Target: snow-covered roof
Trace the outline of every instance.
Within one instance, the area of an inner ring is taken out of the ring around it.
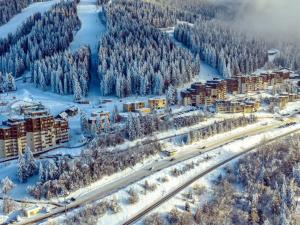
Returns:
[[[277,49],[270,49],[269,51],[268,49],[268,54],[272,54],[271,55],[280,53],[281,52]]]
[[[140,100],[135,100],[131,101],[127,101],[122,104],[133,104],[146,103],[144,101]]]

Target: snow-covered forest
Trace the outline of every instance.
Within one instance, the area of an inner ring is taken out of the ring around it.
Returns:
[[[281,52],[280,56],[276,57],[272,65],[268,65],[274,67],[278,66],[287,67],[295,70],[299,70],[299,62],[300,58],[298,45],[283,42],[275,43],[275,42],[258,37],[250,36],[234,28],[224,21],[218,20],[210,20],[198,19],[193,26],[185,24],[181,24],[177,26],[174,32],[174,35],[177,40],[181,42],[194,52],[201,56],[199,57],[216,69],[225,77],[229,77],[240,73],[245,74],[249,74],[262,67],[268,62],[267,51],[274,46],[278,46]]]
[[[244,34],[233,30],[230,26],[223,22],[218,20],[209,20],[199,19],[193,26],[182,24],[178,25],[175,30],[174,35],[176,39],[184,44],[194,52],[199,54],[202,59],[213,67],[218,69],[219,72],[225,77],[230,77],[239,73],[248,74],[264,66],[267,61],[267,50],[270,48],[265,41],[259,39],[251,38]]]
[[[160,142],[152,139],[146,139],[141,143],[124,150],[117,147],[114,148],[112,153],[111,148],[107,147],[107,143],[99,142],[84,149],[79,157],[72,160],[66,156],[55,159],[50,159],[42,161],[39,167],[39,182],[28,189],[29,193],[36,198],[51,198],[57,196],[61,196],[69,191],[73,191],[90,184],[106,176],[136,165],[152,155],[158,154],[162,147],[161,146]],[[256,117],[241,117],[234,119],[226,119],[208,126],[200,129],[203,133],[200,139],[204,139],[216,134],[231,130],[235,128],[248,125],[256,122]],[[116,137],[107,135],[107,140],[111,142]],[[116,140],[122,142],[122,139],[118,137]],[[130,129],[137,129],[134,127],[130,127]],[[190,120],[195,121],[195,117]]]
[[[46,90],[48,86],[52,92],[64,95],[69,94],[74,94],[74,100],[79,100],[83,97],[87,95],[88,91],[89,74],[90,66],[90,61],[91,53],[89,47],[83,47],[74,53],[67,51],[56,53],[43,59],[35,61],[31,69],[31,80],[36,86]]]
[[[50,10],[43,15],[40,14],[36,14],[27,19],[14,35],[10,35],[4,39],[0,40],[1,45],[0,54],[0,71],[4,74],[12,72],[13,76],[17,77],[23,74],[25,70],[29,69],[34,61],[41,59],[68,48],[69,44],[73,39],[73,32],[77,30],[80,26],[80,22],[77,16],[76,9],[76,2],[62,2],[52,7]]]
[[[184,0],[186,1],[178,0],[148,0],[148,2],[154,3],[158,5],[166,7],[170,7],[174,10],[180,11],[182,12],[191,14],[195,18],[211,19],[216,18],[228,19],[233,18],[236,14],[236,10],[238,7],[239,2],[235,1],[234,2],[226,1],[222,1],[200,0],[202,1],[196,0]],[[193,21],[188,21],[191,22],[195,22]]]
[[[238,225],[245,224],[260,224],[269,225],[298,224],[293,218],[296,207],[295,193],[299,191],[300,179],[300,170],[299,165],[300,155],[299,153],[300,135],[294,135],[266,145],[262,145],[258,150],[243,157],[236,163],[229,165],[224,169],[224,173],[215,179],[212,196],[207,202],[200,206],[194,211],[186,207],[186,211],[180,211],[175,208],[165,216],[168,223],[165,222],[162,216],[158,214],[150,215],[146,221],[152,218],[153,224],[179,224],[183,225],[198,224],[234,224]],[[190,196],[198,195],[195,191]]]
[[[44,0],[11,0],[7,1],[3,0],[4,1],[0,1],[0,26],[6,23],[15,15],[21,12],[21,10],[28,6],[30,4],[34,2],[40,2]]]
[[[174,22],[173,14],[166,14],[170,16],[164,16],[156,8],[148,4],[137,1],[115,1],[114,4],[105,7],[104,11],[107,22],[108,32],[102,39],[99,51],[99,75],[101,78],[101,83],[100,87],[102,94],[107,95],[115,94],[119,97],[123,97],[134,94],[142,95],[151,94],[159,95],[165,92],[170,84],[176,87],[192,80],[195,76],[199,74],[200,63],[198,58],[185,49],[177,47],[173,41],[166,35],[146,21],[154,16],[152,22],[158,26],[170,25]],[[160,17],[161,21],[156,18]]]

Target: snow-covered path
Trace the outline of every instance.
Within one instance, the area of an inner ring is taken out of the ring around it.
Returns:
[[[91,49],[92,59],[92,66],[91,70],[92,70],[89,94],[89,97],[99,97],[99,83],[97,75],[98,59],[97,54],[98,56],[98,51],[99,41],[106,29],[100,19],[99,15],[103,9],[96,5],[96,0],[81,0],[77,7],[78,13],[79,18],[81,22],[81,28],[76,34],[73,41],[70,46],[71,50],[75,51],[84,45],[89,45]]]
[[[27,18],[36,13],[41,12],[39,13],[44,13],[48,10],[49,10],[51,6],[60,1],[58,0],[49,0],[51,1],[33,3],[31,4],[26,8],[22,10],[22,12],[16,15],[7,23],[1,26],[0,27],[0,38],[4,38],[10,33],[14,33],[17,29]]]

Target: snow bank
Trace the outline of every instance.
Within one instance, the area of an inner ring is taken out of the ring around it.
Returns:
[[[291,131],[300,130],[300,124],[299,124],[285,128],[280,128],[257,135],[251,136],[228,144],[204,154],[193,158],[168,168],[164,169],[133,184],[101,200],[107,200],[116,199],[122,207],[122,212],[115,214],[106,213],[103,217],[99,218],[98,225],[114,224],[116,225],[121,224],[136,214],[141,210],[152,204],[163,196],[172,191],[176,187],[184,183],[193,177],[200,173],[232,156],[237,154],[246,149],[251,148],[267,139],[279,137]],[[181,196],[182,193],[188,191],[186,189],[173,198],[154,211],[161,212],[166,212],[171,210],[175,206],[184,206],[185,201]],[[171,176],[172,172],[175,168],[181,170],[185,165],[195,163],[195,168],[190,170],[183,175],[177,177]],[[210,180],[221,172],[221,169],[218,169],[199,180],[196,183],[206,186],[210,186]],[[139,195],[139,201],[135,204],[129,204],[128,200],[129,196],[128,192],[132,187]],[[143,186],[146,180],[151,184],[157,184],[157,189],[152,192],[148,191],[145,195]],[[192,146],[182,146],[182,151],[186,150],[187,152]],[[169,181],[161,182],[161,178],[166,176],[168,176]],[[203,143],[199,142],[192,147],[201,147]],[[59,219],[63,219],[64,217],[60,215]],[[212,157],[207,160],[207,156]]]

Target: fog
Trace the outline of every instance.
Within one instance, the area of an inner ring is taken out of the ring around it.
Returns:
[[[300,0],[232,0],[234,1],[241,2],[237,16],[236,24],[242,28],[250,32],[254,32],[266,36],[290,40],[300,42]]]

